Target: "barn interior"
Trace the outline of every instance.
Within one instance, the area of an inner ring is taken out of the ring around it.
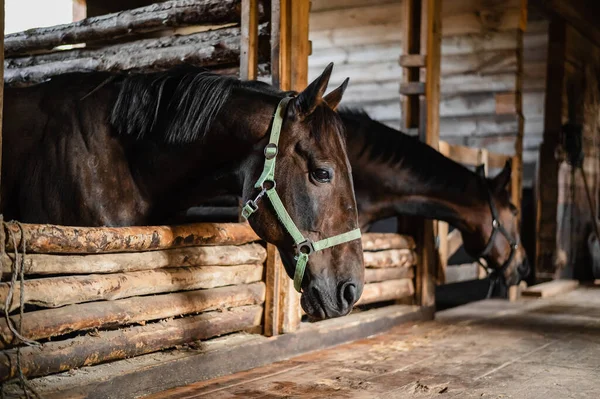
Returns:
[[[600,210],[600,82],[600,3],[593,0],[175,0],[55,0],[42,0],[0,0],[4,25],[2,74],[5,87],[28,88],[70,73],[154,71],[193,63],[216,73],[269,83],[283,90],[301,91],[333,61],[330,90],[351,79],[340,106],[366,113],[371,119],[416,139],[472,171],[480,169],[491,179],[510,164],[509,199],[517,209],[520,238],[532,272],[517,285],[492,284],[494,275],[464,249],[461,231],[444,221],[405,215],[381,218],[362,234],[365,268],[365,289],[351,314],[319,322],[308,318],[275,246],[260,239],[240,215],[240,202],[232,196],[191,207],[181,219],[161,225],[125,227],[84,227],[3,221],[0,296],[0,383],[6,397],[81,398],[213,398],[347,397],[358,398],[446,397],[593,398],[600,387],[594,376],[600,371],[597,331],[600,325],[600,241],[597,215]]]

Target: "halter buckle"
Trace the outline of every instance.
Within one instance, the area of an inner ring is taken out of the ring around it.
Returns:
[[[296,245],[296,250],[297,248],[298,253],[303,253],[307,255],[311,255],[314,251],[314,248],[312,240],[308,239],[306,239],[306,240]]]
[[[273,143],[269,143],[265,146],[264,151],[265,159],[270,160],[274,158],[278,155],[278,148],[277,144]]]

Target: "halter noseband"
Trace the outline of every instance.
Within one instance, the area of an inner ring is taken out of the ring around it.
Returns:
[[[261,190],[254,200],[248,200],[242,210],[242,215],[246,220],[258,210],[258,201],[266,194],[276,213],[280,222],[293,239],[297,250],[294,278],[294,286],[297,291],[301,292],[301,286],[309,256],[313,253],[331,247],[361,238],[361,232],[358,228],[348,232],[314,242],[309,238],[305,238],[297,227],[286,210],[276,190],[275,174],[275,165],[278,152],[278,143],[284,119],[284,114],[291,97],[285,97],[279,103],[275,112],[269,142],[264,149],[265,161],[263,171],[254,187]]]
[[[488,271],[488,270],[482,263],[480,259],[485,257],[491,252],[497,233],[500,232],[508,242],[510,246],[510,252],[509,256],[501,266],[499,269],[494,270],[490,273],[490,287],[488,291],[488,298],[490,297],[494,287],[500,277],[504,276],[505,272],[514,259],[517,250],[519,246],[519,241],[511,236],[501,223],[499,221],[499,216],[490,191],[489,188],[486,188],[489,206],[491,211],[492,219],[492,232],[486,246],[483,251],[478,255],[478,263]]]

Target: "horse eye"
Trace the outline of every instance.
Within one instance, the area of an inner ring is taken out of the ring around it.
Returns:
[[[319,182],[323,183],[330,182],[331,180],[331,175],[329,171],[325,169],[317,168],[319,169],[315,169],[312,173],[313,178]]]

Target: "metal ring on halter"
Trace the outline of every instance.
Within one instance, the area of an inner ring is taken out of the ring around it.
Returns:
[[[307,255],[311,255],[314,251],[314,249],[313,242],[309,239],[307,239],[307,240],[296,245],[296,246],[298,253],[303,253]]]
[[[278,148],[277,144],[273,143],[269,143],[265,146],[264,150],[264,154],[266,159],[269,160],[275,158],[278,154]],[[268,151],[272,149],[273,151]]]
[[[273,180],[266,180],[262,183],[261,188],[261,190],[267,191],[276,188],[276,182]]]

